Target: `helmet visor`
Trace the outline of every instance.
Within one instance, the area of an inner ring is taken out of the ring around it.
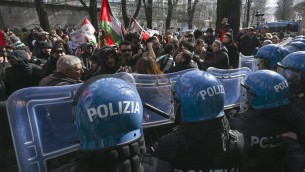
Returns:
[[[299,50],[301,49],[297,47],[292,45],[289,45],[286,49],[291,52],[301,51]]]
[[[284,76],[284,78],[288,81],[289,85],[293,84],[300,81],[301,77],[301,72],[296,70],[291,69],[280,65],[278,65],[277,70],[277,72],[283,76]]]
[[[279,64],[278,64],[277,68],[277,72],[283,76],[287,81],[289,86],[290,94],[291,97],[295,96],[295,95],[300,93],[304,88],[303,87],[302,89],[303,85],[302,83],[301,85],[302,73],[301,71],[291,69],[286,67]],[[303,75],[304,77],[304,72]]]
[[[241,86],[246,90],[247,94],[247,102],[245,102],[249,105],[251,105],[251,103],[256,96],[256,93],[250,90],[250,87],[246,85],[243,83],[241,83]]]
[[[262,58],[258,58],[257,60],[257,64],[258,70],[269,69],[269,60],[267,59]]]

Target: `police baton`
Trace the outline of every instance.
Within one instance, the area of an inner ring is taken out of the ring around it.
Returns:
[[[163,111],[147,103],[143,103],[145,102],[141,103],[143,104],[143,107],[147,109],[152,111],[152,112],[156,113],[161,116],[167,119],[170,119],[170,115]]]

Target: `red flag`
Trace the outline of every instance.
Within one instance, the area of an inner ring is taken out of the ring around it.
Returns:
[[[88,19],[86,17],[81,25],[81,28],[82,32],[88,34],[93,35],[95,31],[95,29]]]
[[[108,2],[108,0],[103,0],[102,2],[100,14],[101,27],[105,32],[106,40],[108,45],[115,44],[119,45],[118,44],[122,41],[122,31],[119,22],[112,14],[110,6]]]

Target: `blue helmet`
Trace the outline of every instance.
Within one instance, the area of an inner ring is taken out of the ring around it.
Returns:
[[[297,41],[305,43],[305,38],[298,38],[293,40],[294,42]]]
[[[142,130],[143,108],[140,97],[134,85],[119,78],[112,76],[104,77],[106,76],[99,76],[91,79],[84,83],[78,90],[73,103],[74,125],[76,126],[80,139],[80,150],[94,150],[112,147],[128,143],[140,138],[142,135]]]
[[[259,62],[258,67],[260,69],[268,69],[273,70],[271,69],[276,69],[277,62],[280,62],[288,53],[289,55],[288,51],[284,51],[286,50],[278,45],[272,44],[267,44],[269,45],[265,45],[258,49],[257,54],[256,52],[255,58],[259,58]]]
[[[263,109],[269,109],[277,107],[282,106],[288,103],[288,84],[285,78],[276,72],[269,70],[261,70],[253,73],[249,75],[242,85],[244,87],[247,89],[248,105],[254,109],[262,110]]]
[[[305,36],[303,35],[299,35],[294,38],[295,39],[300,39],[298,38],[305,39]]]
[[[177,81],[173,87],[173,93],[176,98],[175,99],[179,105],[181,116],[181,122],[185,123],[188,122],[195,122],[218,118],[224,116],[224,94],[225,96],[224,88],[221,82],[212,75],[206,72],[198,70],[194,70],[186,73],[181,76]]]
[[[278,63],[278,69],[277,67],[278,72],[286,78],[289,84],[290,90],[290,97],[292,97],[292,98],[300,93],[303,93],[305,90],[305,51],[299,51],[290,54],[285,57],[282,61]]]
[[[293,42],[286,46],[285,48],[292,53],[298,51],[304,51],[305,49],[305,43],[298,41],[293,41]]]

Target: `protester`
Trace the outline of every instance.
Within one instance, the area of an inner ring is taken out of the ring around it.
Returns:
[[[81,78],[84,72],[82,66],[80,59],[75,56],[69,55],[65,55],[61,57],[57,60],[56,67],[56,71],[55,71],[50,75],[43,78],[39,84],[39,86],[57,86],[74,84],[78,83],[82,83]]]
[[[213,67],[221,69],[228,69],[229,67],[229,59],[227,51],[228,50],[224,47],[222,47],[222,43],[218,40],[215,40],[212,45],[212,49],[214,53],[214,61],[210,61],[206,60],[203,62],[204,68],[207,69],[209,67]]]
[[[237,46],[234,42],[233,37],[234,36],[230,33],[225,33],[223,41],[223,43],[222,45],[228,50],[229,64],[229,68],[232,69],[238,68],[239,64],[239,54]]]
[[[11,66],[6,68],[6,76],[7,80],[6,85],[7,94],[9,95],[18,90],[22,88],[30,87],[34,86],[38,86],[39,82],[42,78],[42,70],[40,66],[33,64],[29,63],[28,61],[28,57],[27,53],[23,50],[15,50],[11,53],[7,55],[10,59]]]

